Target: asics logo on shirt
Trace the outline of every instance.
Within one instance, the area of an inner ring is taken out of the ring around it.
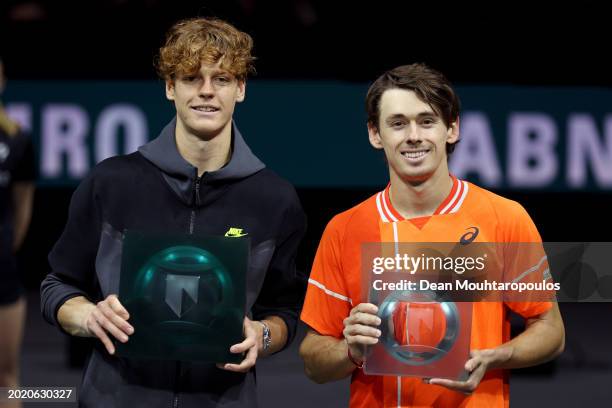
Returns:
[[[477,236],[478,236],[479,230],[477,227],[469,227],[468,230],[471,230],[460,237],[460,241],[459,241],[462,245],[466,245],[474,241]]]

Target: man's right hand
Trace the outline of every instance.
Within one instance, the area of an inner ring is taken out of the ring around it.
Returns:
[[[356,360],[363,361],[365,353],[365,346],[376,344],[382,332],[377,327],[381,324],[381,320],[377,315],[378,307],[373,304],[367,303],[360,303],[351,310],[349,316],[344,319],[344,328],[343,333],[347,343],[351,356]]]
[[[115,353],[115,348],[109,336],[109,334],[123,343],[127,342],[130,335],[134,333],[134,329],[127,321],[129,318],[129,314],[126,309],[122,306],[116,295],[112,294],[95,305],[83,297],[78,297],[70,299],[63,304],[58,311],[58,321],[67,332],[73,335],[88,337],[96,337],[101,340],[110,355]]]

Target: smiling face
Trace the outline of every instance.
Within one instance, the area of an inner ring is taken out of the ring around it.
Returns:
[[[238,79],[226,70],[221,68],[221,60],[213,65],[203,63],[198,71],[192,75],[186,76],[178,75],[175,79],[166,81],[166,95],[169,100],[174,101],[177,113],[177,129],[181,129],[204,140],[209,140],[231,127],[231,121],[236,103],[244,101],[245,93],[245,82]]]
[[[379,118],[377,126],[369,122],[368,129],[370,142],[375,148],[384,150],[389,166],[392,179],[397,177],[407,183],[422,183],[435,175],[448,174],[446,143],[456,143],[458,136],[458,126],[456,121],[450,124],[448,128],[438,114],[433,110],[431,106],[418,98],[415,92],[404,89],[394,88],[384,91],[380,100]]]

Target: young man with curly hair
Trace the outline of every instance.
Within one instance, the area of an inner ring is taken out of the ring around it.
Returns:
[[[307,375],[319,384],[351,376],[350,408],[400,407],[508,407],[509,391],[507,370],[539,364],[556,357],[564,348],[564,328],[557,304],[550,302],[514,301],[472,303],[471,354],[464,367],[470,376],[464,382],[434,377],[426,381],[412,377],[366,375],[362,369],[366,347],[380,342],[381,324],[377,306],[364,299],[361,284],[361,259],[362,242],[460,242],[467,232],[472,231],[470,242],[513,243],[535,242],[538,249],[541,238],[533,222],[521,205],[452,176],[449,172],[447,160],[459,138],[459,99],[447,79],[440,73],[422,64],[414,64],[395,68],[381,75],[371,86],[366,97],[369,140],[373,148],[384,151],[388,165],[390,182],[384,190],[333,218],[326,227],[314,261],[301,318],[310,328],[300,348]],[[507,255],[503,263],[508,272],[525,271],[525,275],[549,280],[547,257],[537,250],[529,257]],[[510,340],[509,310],[519,314],[526,320],[526,330]],[[400,303],[399,312],[407,305]]]
[[[236,103],[244,101],[247,74],[253,70],[252,38],[222,20],[197,18],[179,22],[171,28],[159,53],[158,70],[165,83],[166,97],[175,104],[176,116],[155,139],[132,154],[108,159],[97,165],[74,193],[65,230],[48,257],[52,270],[41,287],[43,313],[46,319],[71,335],[98,338],[85,372],[78,397],[83,406],[108,407],[256,407],[254,367],[258,358],[282,350],[294,338],[302,290],[295,269],[295,254],[305,229],[305,217],[294,188],[267,168],[250,150],[232,119]],[[231,353],[245,353],[240,364],[134,360],[116,356],[114,341],[125,342],[140,328],[130,325],[129,312],[117,297],[122,234],[124,230],[239,237],[249,234],[251,248],[246,283],[246,315],[244,319],[244,341],[231,346]]]

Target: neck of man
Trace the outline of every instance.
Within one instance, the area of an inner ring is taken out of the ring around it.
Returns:
[[[453,182],[449,172],[447,163],[443,162],[430,177],[419,179],[413,179],[407,180],[403,179],[392,170],[390,174],[390,199],[394,208],[406,219],[429,216],[433,215],[436,210],[439,206],[447,197],[452,189]]]
[[[198,177],[200,177],[206,172],[212,172],[218,170],[228,163],[231,157],[231,138],[232,122],[230,121],[216,134],[210,137],[203,138],[192,133],[188,130],[180,120],[177,120],[176,129],[176,142],[178,150],[182,157],[193,166],[198,169]]]

